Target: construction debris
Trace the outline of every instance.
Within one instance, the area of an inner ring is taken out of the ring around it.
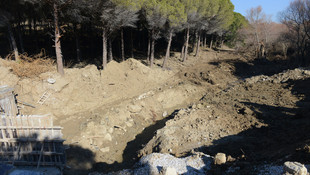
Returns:
[[[15,100],[14,92],[13,94],[14,89],[9,87],[5,85],[4,86],[0,86],[0,112],[2,108],[2,112],[9,116],[13,116],[17,115],[18,111]]]
[[[2,110],[0,114],[0,163],[15,166],[17,166],[15,173],[16,174],[24,173],[24,170],[20,170],[18,167],[29,167],[31,172],[31,168],[52,167],[62,170],[65,166],[66,161],[65,156],[65,149],[63,145],[64,140],[62,138],[62,127],[54,126],[52,117],[49,115],[18,115],[18,110],[14,93],[13,92],[14,89],[7,86],[0,86],[0,106]],[[50,94],[45,94],[40,99],[38,103],[43,104]]]
[[[53,121],[51,117],[47,115],[45,116],[34,115],[30,116],[8,116],[2,115],[0,121],[0,143],[3,147],[0,147],[0,161],[7,164],[27,166],[34,166],[38,167],[43,166],[55,166],[61,168],[65,167],[65,161],[64,148],[63,144],[64,140],[62,138],[61,127],[53,126]]]

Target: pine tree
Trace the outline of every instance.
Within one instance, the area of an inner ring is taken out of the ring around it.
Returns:
[[[147,28],[149,32],[149,36],[148,53],[148,60],[150,60],[150,65],[152,68],[154,62],[155,42],[159,37],[160,39],[160,32],[164,27],[165,24],[167,20],[167,12],[166,5],[165,1],[154,0],[150,0],[148,1],[144,1],[143,8],[144,15],[146,19],[147,23]]]
[[[165,0],[165,2],[166,6],[165,6],[167,13],[167,22],[166,27],[165,29],[168,34],[168,35],[166,38],[168,39],[168,43],[166,53],[166,55],[164,59],[162,67],[164,68],[166,66],[166,62],[167,60],[170,56],[170,50],[173,34],[174,36],[175,32],[180,31],[182,28],[182,24],[184,24],[187,19],[187,15],[185,13],[185,8],[183,4],[178,0]]]
[[[62,36],[60,27],[59,23],[60,23],[59,15],[63,12],[62,10],[67,6],[74,2],[72,1],[74,0],[25,0],[42,6],[48,4],[50,8],[50,12],[51,12],[54,18],[54,40],[57,65],[57,72],[63,76],[64,74],[63,57],[61,47],[61,38]]]
[[[6,0],[2,0],[0,3],[0,27],[6,27],[8,32],[10,43],[13,49],[15,60],[18,61],[19,59],[19,53],[15,37],[13,33],[12,24],[16,20],[17,16],[16,12],[18,11],[20,7],[24,2],[25,1],[18,0],[14,1]]]

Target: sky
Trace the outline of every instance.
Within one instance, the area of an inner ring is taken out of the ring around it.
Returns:
[[[246,16],[246,12],[252,8],[254,8],[260,5],[261,5],[264,13],[268,15],[272,15],[272,20],[275,22],[279,22],[278,15],[278,13],[286,9],[289,5],[292,0],[231,0],[235,7],[235,12],[238,12],[245,16]]]

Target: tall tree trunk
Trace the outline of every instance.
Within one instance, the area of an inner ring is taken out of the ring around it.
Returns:
[[[105,69],[107,65],[107,38],[106,29],[103,29],[102,33],[103,47],[103,62],[102,66],[104,70]]]
[[[198,40],[197,38],[196,50],[195,57],[199,56],[200,46],[200,41],[201,39],[200,32],[197,31],[197,36]]]
[[[172,39],[173,31],[170,31],[169,36],[168,47],[167,45],[166,55],[164,59],[162,67],[164,68],[166,64],[167,59],[170,57],[170,50]]]
[[[154,60],[154,56],[155,42],[155,38],[154,40],[155,36],[154,38],[155,32],[153,28],[151,36],[151,52],[150,65],[151,69],[153,66]]]
[[[186,36],[186,31],[184,34],[183,42],[184,40],[181,51],[180,58],[183,59],[185,50]]]
[[[16,41],[13,34],[12,28],[10,22],[8,25],[8,31],[11,43],[11,44],[13,48],[15,59],[17,61],[19,61],[19,56],[18,49],[16,43]]]
[[[63,60],[62,52],[61,50],[60,33],[58,19],[58,7],[56,3],[54,1],[53,7],[54,5],[54,17],[55,33],[55,48],[57,63],[57,68],[58,74],[59,72],[62,76],[64,75]]]
[[[91,39],[92,40],[88,42],[90,42],[90,51],[88,51],[89,54],[93,56],[95,56],[95,54],[94,54],[96,51],[98,47],[97,46],[95,37],[96,38],[97,38],[96,34],[96,30],[94,26],[91,22],[89,22],[88,27]]]
[[[22,53],[26,52],[24,51],[24,47],[22,35],[21,32],[22,34],[20,22],[18,22],[18,27],[17,25],[18,33],[20,46],[21,52]]]
[[[31,34],[32,36],[32,22],[30,18],[28,22],[28,26],[29,32],[28,30],[30,36]]]
[[[205,33],[204,38],[204,48],[208,47],[207,46],[207,37]]]
[[[185,50],[185,41],[184,44],[182,46],[180,57],[181,58],[183,59]]]
[[[224,42],[223,38],[222,40],[221,38],[221,44],[220,48],[223,48]]]
[[[11,40],[9,35],[7,35],[7,37],[9,44],[9,49],[12,50],[13,50],[13,48]]]
[[[121,32],[121,56],[123,62],[125,59],[124,46],[124,32],[122,27]]]
[[[131,52],[131,58],[134,58],[134,54],[133,49],[134,51],[133,40],[133,29],[131,29],[130,34],[130,38]]]
[[[213,45],[213,34],[211,37],[210,45],[210,49],[212,49]]]
[[[113,60],[113,56],[112,47],[112,41],[113,40],[109,39],[108,40],[109,44],[108,42],[109,48],[109,62]]]
[[[187,30],[186,37],[185,52],[184,50],[183,62],[187,60],[188,47],[189,43],[189,33],[190,31],[188,26]]]
[[[77,62],[80,62],[81,60],[81,54],[80,45],[78,31],[77,26],[78,25],[74,24],[74,32],[75,38],[76,50],[76,54]]]
[[[35,48],[36,52],[39,52],[40,48],[39,47],[38,38],[37,23],[36,19],[34,17],[33,21],[33,25],[34,37]]]
[[[283,54],[285,59],[287,59],[287,55],[288,45],[284,43],[282,43],[282,48]]]
[[[151,36],[152,38],[151,34],[149,34],[148,41],[148,47],[147,58],[147,62],[150,63],[151,47]]]
[[[256,42],[259,46],[260,39],[258,34],[258,30],[256,26],[255,28],[255,36]]]
[[[201,35],[200,38],[201,41],[200,42],[200,47],[204,47],[204,36],[201,32],[200,34]]]
[[[76,50],[76,54],[77,62],[80,62],[81,60],[81,52],[80,48],[79,39],[77,35],[75,36]]]

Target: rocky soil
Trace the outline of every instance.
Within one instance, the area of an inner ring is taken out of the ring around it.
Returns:
[[[216,166],[205,170],[212,174],[221,174],[229,172],[239,174],[257,173],[256,167],[266,162],[281,166],[286,161],[297,161],[304,164],[309,163],[309,128],[310,102],[309,98],[310,80],[310,68],[292,68],[284,62],[263,61],[250,59],[237,54],[232,51],[217,51],[205,50],[200,57],[190,57],[188,61],[184,63],[179,60],[177,52],[168,62],[168,68],[164,70],[158,67],[151,69],[135,59],[129,59],[121,63],[112,61],[104,71],[97,70],[96,66],[90,65],[83,68],[65,69],[65,77],[58,76],[56,72],[47,72],[35,78],[20,78],[10,72],[10,68],[3,65],[4,60],[0,60],[0,85],[6,84],[15,88],[18,100],[32,104],[37,108],[29,107],[24,103],[19,104],[21,114],[44,114],[48,113],[53,116],[56,124],[63,127],[64,137],[69,148],[67,152],[67,163],[69,168],[65,170],[65,174],[85,174],[96,171],[106,173],[132,167],[141,157],[154,153],[168,153],[177,157],[187,156],[197,151],[213,156],[220,152],[225,153],[230,161],[224,165]],[[41,105],[36,103],[45,92],[50,92],[50,97]],[[54,84],[47,83],[49,78],[57,80]],[[156,60],[156,64],[161,64],[161,60]]]

